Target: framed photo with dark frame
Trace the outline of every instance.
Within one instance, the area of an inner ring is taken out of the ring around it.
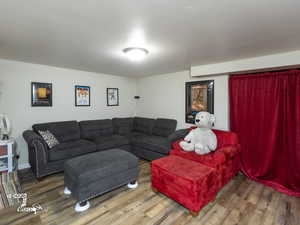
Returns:
[[[107,88],[107,106],[119,106],[119,89],[117,88]]]
[[[91,87],[87,86],[76,85],[75,88],[75,106],[90,106],[90,88]]]
[[[208,111],[208,112],[213,114],[214,112],[214,80],[206,80],[204,81],[186,82],[185,86],[186,92],[186,100],[185,119],[186,123],[189,123],[194,124],[195,122],[195,116],[198,112],[203,111]]]
[[[34,107],[51,107],[52,105],[52,85],[53,84],[49,83],[31,82],[31,106]]]

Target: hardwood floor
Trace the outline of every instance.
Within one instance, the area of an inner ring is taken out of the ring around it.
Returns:
[[[22,185],[23,189],[28,195],[28,207],[34,203],[38,203],[45,209],[35,215],[32,213],[20,213],[16,212],[16,208],[5,209],[0,211],[0,224],[20,224],[24,225],[45,224],[74,224],[129,225],[148,225],[155,224],[194,225],[198,224],[213,225],[276,225],[293,225],[300,224],[300,198],[291,197],[277,192],[270,188],[249,180],[242,175],[238,175],[228,184],[224,187],[215,200],[201,210],[199,216],[193,217],[188,214],[188,210],[163,195],[152,192],[150,185],[150,174],[149,163],[142,161],[140,164],[139,187],[134,190],[130,190],[125,186],[106,194],[91,200],[91,207],[88,211],[81,213],[76,213],[74,210],[75,201],[70,197],[63,194],[64,185],[62,173],[46,177],[43,181],[39,182],[27,174],[23,176]]]

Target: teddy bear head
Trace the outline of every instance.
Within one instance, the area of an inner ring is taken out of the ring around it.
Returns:
[[[202,111],[198,113],[197,112],[195,119],[195,124],[197,127],[206,128],[211,128],[213,125],[215,121],[215,117],[214,115],[209,113],[210,112]]]

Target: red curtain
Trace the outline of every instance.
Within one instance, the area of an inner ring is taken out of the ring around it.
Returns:
[[[229,80],[230,98],[230,117],[231,129],[238,134],[241,145],[241,165],[243,173],[252,179],[270,186],[281,192],[291,195],[300,197],[300,71],[296,70],[264,73],[260,74],[238,75],[232,75]]]

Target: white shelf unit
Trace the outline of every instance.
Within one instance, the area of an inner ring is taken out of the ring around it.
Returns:
[[[15,161],[14,159],[15,155],[15,151],[14,147],[15,147],[14,143],[15,143],[13,139],[9,139],[11,140],[4,140],[6,141],[0,140],[0,172],[6,171],[11,172],[14,170],[15,165]]]

